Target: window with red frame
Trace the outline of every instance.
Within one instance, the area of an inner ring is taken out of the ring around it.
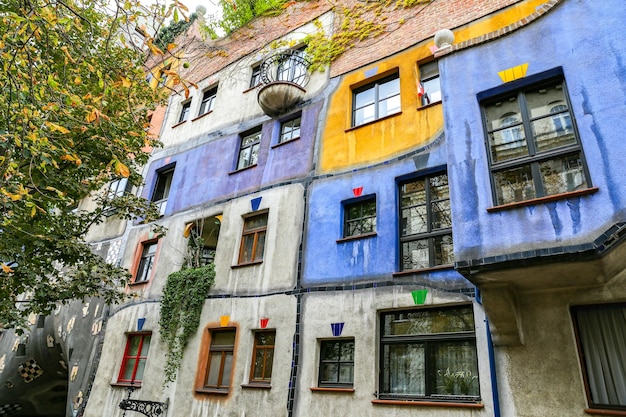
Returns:
[[[127,337],[127,341],[118,379],[118,383],[141,383],[148,353],[151,337],[151,333],[139,333],[135,334],[129,334]]]

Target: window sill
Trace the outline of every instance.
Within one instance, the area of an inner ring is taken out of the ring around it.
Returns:
[[[214,111],[212,110],[211,110],[207,112],[202,114],[191,120],[191,122],[194,122],[212,113]]]
[[[480,409],[484,408],[484,404],[480,403],[473,403],[451,402],[424,401],[418,400],[413,401],[399,400],[391,400],[375,399],[371,400],[372,404],[377,405],[389,405],[412,406],[419,406],[440,407],[467,408]]]
[[[257,383],[251,382],[253,383],[245,384],[241,384],[241,387],[245,389],[264,389],[269,390],[272,388],[270,383]]]
[[[231,269],[241,268],[244,267],[262,264],[263,262],[263,260],[259,260],[250,262],[235,264],[236,265],[231,265]]]
[[[352,388],[351,388],[329,387],[311,387],[310,390],[314,392],[322,392],[341,393],[354,393],[356,389]]]
[[[173,129],[185,123],[186,123],[187,120],[183,120],[183,121],[177,123],[172,126],[172,130]]]
[[[130,282],[126,285],[133,287],[134,286],[139,286],[144,285],[150,282],[150,280],[146,280],[138,282],[132,281],[134,282]]]
[[[229,390],[222,390],[206,388],[198,388],[194,391],[199,394],[220,395],[227,395],[229,394]]]
[[[380,122],[394,117],[402,115],[402,111],[399,111],[399,112],[388,115],[359,125],[350,127],[344,131],[346,133],[360,128]]]
[[[510,203],[502,205],[495,206],[487,208],[487,212],[496,212],[528,206],[544,203],[556,201],[576,197],[593,194],[600,190],[598,187],[587,188],[587,189],[558,194],[519,202]]]
[[[228,175],[231,175],[239,173],[255,167],[257,166],[257,164],[253,164],[243,168],[237,169],[228,173]]]
[[[377,236],[377,232],[370,232],[372,233],[367,233],[359,235],[352,236],[341,238],[336,240],[337,243],[342,243],[350,241],[363,239]]]
[[[610,416],[626,416],[626,411],[615,410],[601,409],[586,409],[583,411],[587,414],[593,415]]]
[[[453,269],[455,265],[451,264],[446,264],[448,265],[442,265],[426,268],[402,271],[393,273],[392,276],[395,277],[399,277],[403,276],[412,275],[434,271]]]
[[[423,105],[417,108],[417,111],[425,110],[426,109],[437,106],[442,104],[442,102],[441,100],[425,105]]]
[[[289,143],[296,141],[300,139],[300,137],[297,137],[292,139],[278,143],[275,144],[271,146],[272,150],[274,148],[277,148]]]
[[[113,382],[109,384],[114,387],[129,388],[141,388],[143,382],[139,381],[134,381],[133,383],[127,382]]]

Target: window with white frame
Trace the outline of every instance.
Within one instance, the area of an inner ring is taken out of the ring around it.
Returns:
[[[204,91],[202,99],[200,105],[198,116],[203,115],[213,110],[213,108],[217,94],[217,86],[216,86]]]
[[[437,61],[432,61],[430,62],[419,66],[420,82],[418,93],[420,97],[422,106],[442,101],[438,63]]]
[[[400,91],[400,82],[399,75],[396,73],[366,85],[353,90],[352,119],[352,126],[358,126],[397,113],[401,112]]]
[[[189,101],[182,103],[181,108],[181,109],[177,123],[181,123],[185,121],[189,118],[189,116],[191,105],[191,101]]]
[[[163,215],[165,213],[166,205],[169,195],[174,172],[175,168],[174,166],[170,166],[159,170],[156,173],[156,182],[153,191],[151,199],[159,208],[160,214]]]
[[[239,154],[237,165],[237,170],[256,165],[257,163],[261,137],[261,130],[259,127],[258,129],[250,133],[241,136]]]
[[[300,137],[301,117],[300,116],[287,120],[281,123],[281,130],[279,139],[277,143],[282,143],[297,139]]]

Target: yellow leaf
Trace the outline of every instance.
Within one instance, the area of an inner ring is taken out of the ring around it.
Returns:
[[[34,204],[31,210],[30,216],[33,217],[35,217],[36,213],[36,207]]]
[[[46,121],[45,124],[53,131],[57,131],[61,133],[66,134],[70,133],[70,131],[66,128],[52,122]]]
[[[130,176],[130,171],[128,167],[119,161],[115,161],[115,171],[116,175],[117,175],[127,178]]]
[[[3,271],[8,274],[9,273],[13,272],[13,270],[7,265],[3,263],[1,265]]]
[[[173,43],[169,43],[167,46],[167,51],[170,51],[174,49],[177,45]]]
[[[121,82],[123,87],[130,88],[132,86],[132,82],[127,78],[126,77],[122,77]]]
[[[94,108],[86,117],[86,121],[89,123],[91,123],[99,119],[99,114],[98,110]]]

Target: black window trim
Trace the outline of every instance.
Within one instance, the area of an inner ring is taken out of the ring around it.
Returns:
[[[355,368],[354,351],[353,352],[353,359],[350,361],[343,361],[340,359],[331,362],[339,364],[346,363],[352,363],[353,375],[352,383],[344,383],[338,382],[334,383],[322,382],[322,365],[331,361],[323,361],[324,349],[324,344],[333,342],[346,343],[352,342],[354,349],[356,348],[355,337],[338,337],[334,338],[320,339],[320,349],[317,367],[318,375],[317,388],[354,388],[354,376]]]
[[[374,201],[376,210],[375,219],[378,220],[378,208],[377,193],[372,193],[370,194],[364,195],[357,197],[348,199],[341,201],[342,213],[342,219],[341,238],[337,240],[338,242],[357,239],[367,237],[374,236],[377,234],[375,229],[373,232],[368,232],[355,235],[346,236],[347,216],[347,208],[348,206],[369,201]]]

